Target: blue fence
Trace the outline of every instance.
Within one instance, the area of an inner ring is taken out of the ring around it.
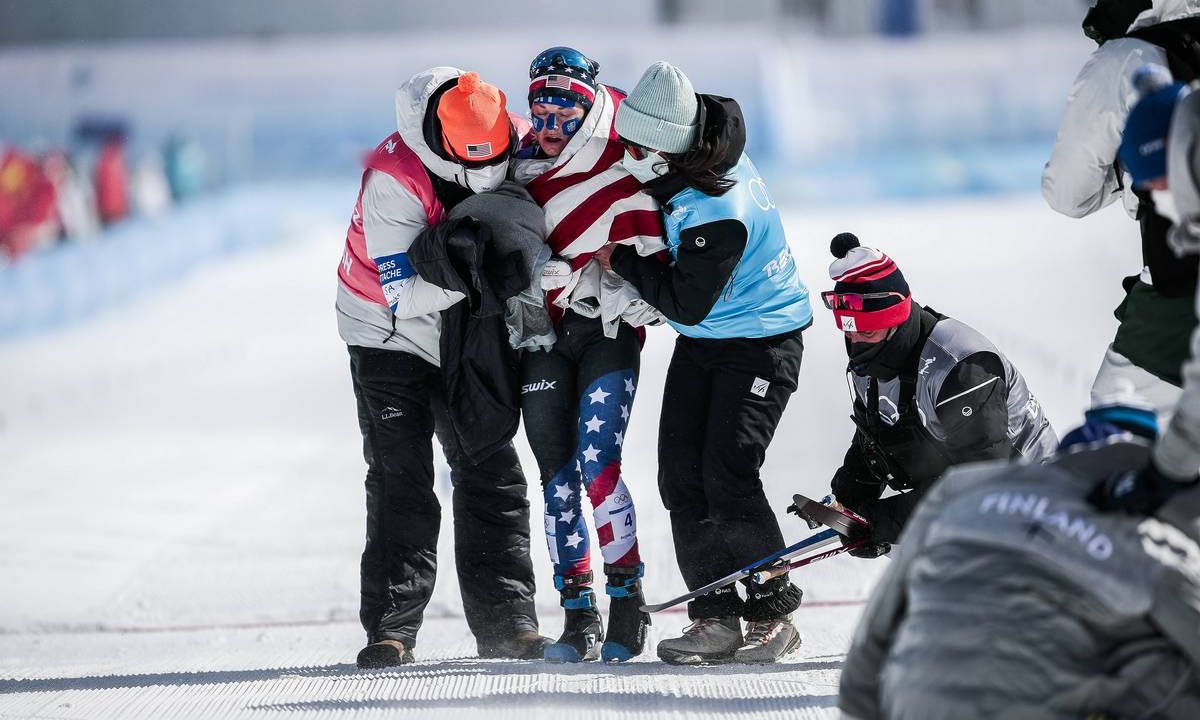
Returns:
[[[179,208],[164,217],[134,219],[112,227],[95,241],[56,246],[30,255],[0,269],[0,340],[70,324],[112,307],[153,288],[176,282],[201,264],[223,256],[288,240],[308,224],[337,222],[340,217],[348,221],[356,186],[353,179],[337,182],[243,187],[197,200]],[[336,255],[341,238],[331,236],[331,257]]]

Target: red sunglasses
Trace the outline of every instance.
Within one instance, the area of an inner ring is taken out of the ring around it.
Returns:
[[[866,305],[877,305],[874,309],[883,309],[886,305],[869,301],[882,300],[893,296],[902,302],[906,296],[898,292],[856,293],[838,293],[834,291],[826,291],[821,293],[821,298],[826,308],[833,310],[840,310],[863,311]]]

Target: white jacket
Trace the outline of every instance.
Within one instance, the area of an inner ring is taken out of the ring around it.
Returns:
[[[1166,53],[1159,47],[1138,39],[1120,38],[1108,41],[1094,51],[1077,76],[1067,98],[1067,104],[1050,159],[1045,166],[1042,178],[1042,194],[1053,209],[1070,217],[1083,217],[1103,208],[1116,199],[1119,189],[1124,187],[1124,206],[1132,218],[1138,205],[1128,174],[1119,182],[1114,166],[1127,115],[1138,98],[1130,80],[1137,69],[1148,63],[1168,65]],[[1200,0],[1154,0],[1151,8],[1139,15],[1130,27],[1130,31],[1200,14]]]
[[[463,298],[462,294],[435,286],[416,275],[397,276],[380,281],[388,305],[369,302],[351,292],[344,283],[340,284],[336,303],[339,332],[346,344],[409,352],[435,365],[440,364],[440,312]],[[361,221],[367,253],[376,264],[401,261],[411,244],[429,225],[429,219],[421,200],[405,185],[387,173],[367,170],[361,191]],[[457,182],[464,180],[462,166],[437,156],[428,146],[423,135],[423,124],[431,95],[445,83],[462,74],[460,69],[449,67],[435,67],[417,74],[399,88],[395,96],[398,135],[428,170],[445,180]]]

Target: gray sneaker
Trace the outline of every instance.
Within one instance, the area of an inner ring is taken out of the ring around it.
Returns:
[[[732,662],[751,664],[768,664],[776,662],[801,645],[800,637],[789,616],[765,621],[748,621],[744,644],[733,654]]]
[[[685,665],[693,665],[730,662],[743,641],[739,618],[735,616],[721,618],[703,618],[696,620],[685,629],[681,637],[662,640],[657,647],[657,653],[660,659],[670,664]]]

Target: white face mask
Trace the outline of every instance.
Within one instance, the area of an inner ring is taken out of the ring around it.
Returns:
[[[1176,206],[1174,197],[1169,190],[1151,190],[1150,194],[1155,208],[1155,212],[1162,217],[1170,220],[1173,225],[1180,225],[1180,216]]]
[[[668,173],[669,169],[666,161],[659,153],[651,151],[646,152],[646,156],[640,160],[634,158],[632,154],[627,151],[620,162],[626,170],[641,183],[645,184]]]
[[[464,175],[461,181],[456,173],[456,181],[465,188],[477,193],[487,192],[495,189],[500,186],[507,176],[508,160],[498,164],[480,168],[463,168]]]

